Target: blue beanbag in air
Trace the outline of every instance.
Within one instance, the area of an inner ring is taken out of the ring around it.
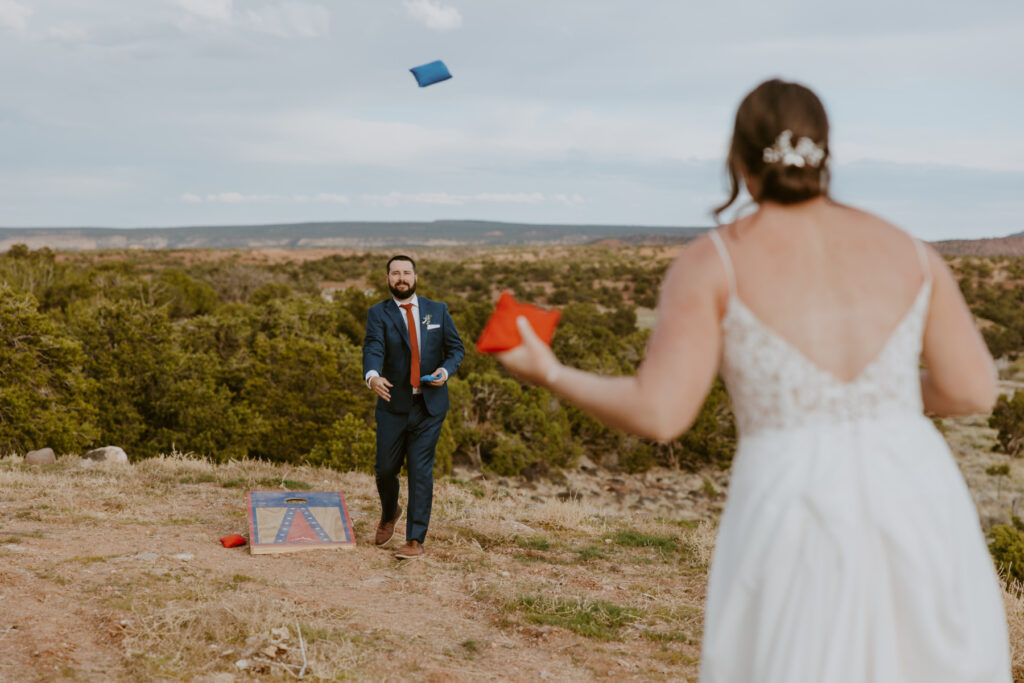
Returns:
[[[451,78],[452,77],[448,69],[442,61],[438,60],[433,62],[409,69],[415,77],[419,87],[425,87]]]

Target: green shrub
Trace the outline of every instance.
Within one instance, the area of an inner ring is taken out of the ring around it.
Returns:
[[[1004,452],[1015,457],[1020,456],[1024,450],[1024,392],[1015,392],[1012,397],[1001,394],[998,398],[988,422],[989,426],[998,430],[997,441]]]
[[[502,434],[497,434],[495,439],[484,455],[484,462],[488,470],[502,476],[514,476],[520,474],[522,470],[536,460],[532,456],[530,447],[519,438]]]
[[[346,254],[298,263],[246,265],[237,257],[196,261],[163,251],[57,255],[19,245],[0,257],[0,282],[6,282],[0,320],[7,348],[0,349],[0,369],[7,380],[0,392],[0,448],[21,450],[45,444],[61,450],[78,450],[98,442],[121,445],[137,458],[177,449],[221,460],[250,456],[295,463],[307,458],[339,468],[367,468],[371,459],[373,394],[362,384],[361,347],[367,308],[386,294],[379,254]],[[654,297],[669,260],[604,249],[581,248],[572,260],[534,249],[527,258],[479,258],[423,264],[421,292],[447,302],[468,350],[459,373],[450,384],[452,407],[438,443],[435,473],[446,474],[456,458],[504,475],[537,474],[574,465],[583,450],[600,462],[610,453],[625,470],[640,471],[655,465],[686,466],[727,462],[736,438],[724,391],[717,384],[690,433],[670,444],[655,444],[608,429],[543,390],[524,386],[504,375],[494,359],[473,349],[501,285],[514,288],[525,300],[565,304],[554,348],[565,363],[614,376],[635,372],[647,342],[648,331],[636,329],[635,303]],[[1012,296],[977,282],[977,299],[1007,330],[1021,330]],[[322,300],[317,286],[324,281],[352,283],[329,302]],[[31,332],[22,339],[18,325]]]
[[[435,450],[434,477],[441,477],[451,474],[453,467],[453,456],[457,446],[451,426],[446,419],[442,426],[441,433]]]
[[[375,431],[362,420],[350,413],[331,425],[324,435],[322,440],[313,447],[308,457],[309,464],[329,467],[341,471],[358,471],[372,473],[375,461],[376,447]]]
[[[247,370],[242,397],[264,418],[265,430],[251,453],[258,457],[281,462],[298,462],[328,437],[328,430],[340,417],[350,413],[367,416],[372,408],[372,395],[361,381],[361,353],[339,338],[306,339],[292,335],[274,338],[258,335],[252,346],[252,363]]]
[[[124,300],[114,302],[80,303],[72,307],[69,313],[69,328],[81,340],[85,354],[84,372],[95,384],[99,412],[98,421],[101,442],[120,445],[134,455],[156,455],[160,448],[153,441],[156,432],[167,425],[160,421],[157,404],[166,394],[185,366],[185,358],[176,344],[174,329],[167,318],[166,309],[147,308],[138,301]]]
[[[736,449],[737,433],[730,400],[721,379],[716,379],[704,403],[693,424],[678,440],[681,451],[679,464],[690,469],[697,469],[707,463],[721,467],[728,466]]]
[[[153,282],[152,287],[154,300],[159,304],[168,306],[171,318],[175,319],[211,313],[219,305],[219,299],[214,289],[207,283],[193,279],[178,269],[164,270]]]
[[[1015,517],[1013,525],[994,525],[989,533],[992,539],[989,545],[989,550],[1001,572],[1019,581],[1024,581],[1024,531],[1019,521]]]
[[[445,423],[452,436],[453,452],[471,463],[503,476],[516,476],[528,467],[539,465],[542,471],[574,465],[582,450],[573,435],[569,417],[564,407],[545,390],[522,386],[516,381],[493,372],[470,374],[454,380],[449,384],[452,408]]]
[[[253,292],[249,298],[249,303],[256,305],[260,305],[275,299],[286,299],[290,297],[292,293],[292,289],[288,284],[281,282],[269,282],[260,286]]]
[[[211,371],[195,377],[185,377],[170,384],[165,393],[158,397],[154,405],[158,427],[154,432],[150,448],[157,452],[168,452],[172,449],[202,455],[218,462],[246,458],[257,443],[264,429],[264,419],[246,402],[237,400],[227,387],[217,384]]]
[[[0,453],[21,453],[48,446],[59,452],[81,451],[98,437],[96,406],[89,400],[95,385],[82,374],[82,367],[87,360],[80,343],[52,320],[39,312],[33,295],[17,293],[5,283],[0,283],[0,417]]]
[[[645,472],[660,464],[658,458],[658,450],[655,444],[633,436],[623,434],[618,440],[618,444],[614,447],[614,451],[617,455],[617,466],[629,473]]]

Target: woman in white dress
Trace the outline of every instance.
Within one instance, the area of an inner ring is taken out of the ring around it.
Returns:
[[[634,377],[603,377],[562,366],[522,318],[519,322],[524,344],[497,357],[515,374],[581,406],[608,424],[654,440],[671,440],[690,427],[718,371],[727,385],[738,425],[739,439],[709,578],[701,669],[703,683],[1009,683],[1009,641],[999,585],[969,493],[947,444],[924,414],[959,415],[990,410],[997,392],[993,363],[948,266],[936,252],[880,218],[832,201],[828,195],[828,121],[818,97],[801,85],[774,80],[759,85],[740,103],[728,160],[733,195],[716,214],[735,202],[742,181],[757,206],[756,211],[689,244],[666,273],[647,356]]]

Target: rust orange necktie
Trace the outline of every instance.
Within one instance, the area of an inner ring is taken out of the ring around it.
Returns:
[[[411,363],[410,382],[413,387],[420,387],[420,362],[418,344],[418,337],[416,329],[416,322],[413,316],[412,309],[413,303],[399,305],[405,310],[411,349]]]

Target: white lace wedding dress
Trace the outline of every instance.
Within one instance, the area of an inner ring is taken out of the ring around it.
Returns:
[[[1010,683],[1008,636],[1000,589],[971,498],[949,448],[923,411],[918,366],[932,283],[926,278],[912,305],[873,361],[853,381],[842,381],[821,368],[758,319],[737,296],[732,265],[720,235],[711,233],[730,278],[731,294],[722,325],[724,340],[722,374],[731,398],[740,436],[710,572],[700,678],[701,683]]]

